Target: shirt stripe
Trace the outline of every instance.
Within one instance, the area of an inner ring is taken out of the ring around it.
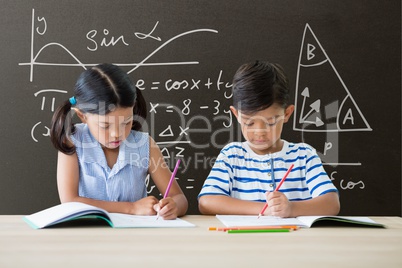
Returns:
[[[283,149],[279,152],[262,156],[254,153],[250,148],[246,142],[238,142],[230,143],[222,149],[215,162],[197,198],[206,195],[225,195],[244,200],[251,200],[265,202],[265,191],[273,191],[292,163],[294,167],[281,187],[280,191],[284,193],[290,201],[308,200],[329,192],[337,192],[337,190],[329,178],[323,167],[320,159],[313,147],[304,143],[291,143],[284,141]]]

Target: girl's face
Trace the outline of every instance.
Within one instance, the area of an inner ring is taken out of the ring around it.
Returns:
[[[285,109],[276,104],[250,115],[243,114],[240,110],[236,110],[232,105],[230,108],[240,124],[243,136],[249,144],[250,148],[256,153],[262,155],[277,152],[282,149],[283,143],[281,140],[281,135],[284,123],[287,123],[294,109],[294,105],[291,105]]]
[[[133,122],[133,107],[123,108],[120,107],[105,115],[101,115],[88,113],[79,115],[82,121],[87,124],[91,133],[95,138],[104,148],[111,149],[115,149],[119,147],[122,143],[128,136],[131,130]]]

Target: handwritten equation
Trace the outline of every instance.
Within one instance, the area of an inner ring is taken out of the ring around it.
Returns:
[[[338,166],[344,165],[361,166],[360,162],[341,163],[333,152],[337,152],[338,132],[357,131],[368,131],[372,130],[337,71],[307,23],[303,37],[297,76],[295,96],[295,109],[293,129],[297,131],[308,132],[324,132],[327,138],[321,156],[325,165]],[[190,145],[194,151],[194,143],[189,137],[192,130],[192,118],[202,116],[215,120],[214,124],[224,129],[229,129],[233,123],[232,114],[227,105],[221,103],[232,98],[231,90],[232,86],[230,81],[225,80],[226,75],[224,70],[220,69],[214,73],[202,78],[195,75],[181,79],[176,78],[154,79],[136,79],[135,86],[142,91],[179,96],[183,93],[193,92],[201,95],[208,94],[210,98],[196,98],[184,97],[180,99],[175,98],[175,103],[161,102],[152,100],[147,103],[149,110],[151,124],[157,121],[156,117],[166,114],[177,114],[187,119],[179,123],[165,120],[158,122],[158,131],[151,134],[161,148],[164,159],[187,158],[193,161],[194,167],[198,163],[210,161],[208,166],[201,167],[207,169],[211,167],[214,159],[197,158],[197,151],[192,159],[188,157],[187,151]],[[35,16],[35,10],[32,8],[30,57],[28,61],[19,63],[19,66],[29,66],[29,81],[34,84],[35,78],[35,73],[40,66],[52,66],[85,69],[99,64],[85,62],[78,57],[74,51],[59,42],[49,42],[35,50],[35,37],[47,37],[48,29],[53,26],[47,21],[46,16]],[[114,63],[118,66],[128,68],[127,74],[132,73],[142,67],[197,65],[201,63],[197,60],[154,62],[149,60],[163,49],[168,49],[169,45],[183,37],[196,34],[219,34],[216,29],[195,29],[177,34],[165,40],[157,34],[159,25],[158,21],[145,31],[131,33],[136,40],[151,40],[159,45],[139,61],[126,63]],[[303,79],[304,73],[314,71],[324,65],[330,65],[332,71],[344,96],[340,103],[325,100],[328,104],[324,105],[324,97],[317,96],[317,85]],[[89,29],[82,37],[85,51],[89,53],[97,51],[103,48],[111,48],[119,46],[131,47],[130,38],[126,35],[115,35],[106,28],[100,30],[96,29]],[[54,112],[59,99],[65,100],[69,94],[68,90],[61,88],[42,88],[38,90],[36,86],[32,88],[36,90],[33,94],[38,103],[38,111],[49,114]],[[49,120],[39,120],[32,123],[30,131],[33,142],[40,143],[40,137],[48,138],[50,134]],[[61,54],[69,56],[70,62],[48,62],[40,61],[41,56],[47,55],[53,47],[58,48]],[[365,189],[363,180],[351,180],[339,179],[339,187],[344,190]],[[194,188],[195,179],[191,177],[182,180],[181,183],[186,183],[185,188],[189,190]],[[331,179],[335,181],[337,170],[329,174]],[[191,164],[183,162],[185,167],[184,172]],[[312,36],[309,40],[305,39],[306,34]],[[150,186],[150,192],[154,189]]]
[[[55,66],[78,67],[85,68],[97,65],[99,63],[84,63],[76,56],[68,48],[61,44],[56,42],[50,42],[41,47],[35,55],[34,50],[34,42],[36,34],[43,36],[46,34],[48,26],[47,21],[45,17],[35,17],[35,11],[33,8],[32,13],[31,42],[31,52],[30,61],[28,62],[18,63],[22,66],[30,66],[30,81],[34,81],[34,66]],[[200,62],[196,61],[167,62],[147,63],[147,61],[158,52],[176,40],[188,35],[191,35],[197,33],[218,33],[218,31],[214,29],[196,29],[187,31],[174,36],[164,42],[153,51],[143,58],[140,62],[132,63],[122,63],[124,64],[115,63],[115,65],[127,67],[128,66],[132,67],[127,73],[129,74],[141,67],[146,66],[186,65],[197,64]],[[49,48],[55,46],[60,48],[76,63],[65,63],[39,62],[38,58],[41,54],[46,52]],[[124,41],[124,36],[115,37],[113,36],[109,36],[109,31],[106,29],[102,30],[104,35],[99,45],[107,47],[122,43],[127,46],[130,45]],[[98,42],[94,39],[98,32],[97,30],[91,30],[87,33],[86,38],[93,45],[85,47],[90,51],[96,51],[98,48]],[[138,39],[143,40],[149,38],[158,42],[162,42],[162,38],[153,36],[152,35],[158,25],[158,21],[150,33],[145,33],[135,32],[134,34]],[[35,21],[40,25],[36,26]]]
[[[188,117],[203,114],[207,117],[222,118],[222,127],[229,128],[232,123],[232,116],[229,109],[222,109],[221,104],[222,99],[231,99],[231,83],[223,79],[224,70],[220,70],[212,76],[205,78],[191,78],[158,80],[136,79],[135,86],[142,91],[162,91],[166,94],[172,94],[179,95],[178,91],[197,91],[208,90],[216,91],[215,95],[220,94],[213,101],[209,100],[200,105],[196,105],[191,98],[185,98],[176,103],[164,103],[152,101],[148,102],[149,112],[152,116],[150,124],[154,124],[155,116],[163,114],[176,113]],[[151,28],[143,32],[133,32],[132,36],[122,35],[115,35],[107,29],[89,29],[83,39],[84,49],[89,53],[97,51],[103,48],[111,48],[130,47],[130,37],[139,40],[151,40],[159,45],[138,62],[126,63],[114,63],[115,65],[130,69],[126,72],[129,74],[141,67],[194,65],[201,64],[197,60],[158,62],[150,62],[150,59],[163,49],[168,49],[169,45],[183,37],[196,34],[218,34],[216,29],[195,29],[180,33],[164,40],[157,34],[159,23],[158,20]],[[53,26],[45,16],[35,16],[35,9],[32,9],[31,30],[30,59],[26,62],[20,62],[19,66],[29,66],[29,81],[34,84],[35,78],[35,73],[40,66],[48,66],[86,69],[99,64],[85,62],[79,58],[73,50],[59,42],[48,42],[36,49],[35,39],[40,36],[53,40],[51,36],[47,37],[49,29]],[[152,135],[160,147],[164,158],[168,160],[177,157],[186,158],[186,146],[192,142],[188,139],[191,129],[191,125],[186,123],[178,124],[174,122],[162,122],[166,124],[161,132]],[[33,94],[38,101],[38,112],[48,115],[54,112],[59,100],[64,100],[68,97],[69,91],[62,88],[45,88],[39,89],[34,85],[35,92]],[[40,137],[48,138],[50,134],[49,119],[33,122],[30,132],[33,142],[41,143]],[[71,60],[64,62],[49,61],[45,62],[39,60],[55,52],[54,47],[64,57]],[[190,178],[185,181],[190,185],[185,186],[187,190],[194,188],[194,179]],[[149,186],[147,190],[152,191],[155,186]]]

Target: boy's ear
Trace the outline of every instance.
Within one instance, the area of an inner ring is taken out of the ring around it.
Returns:
[[[239,123],[240,123],[240,120],[238,112],[234,106],[230,106],[230,109],[231,111],[234,115]]]
[[[86,123],[86,117],[84,113],[78,109],[77,108],[73,108],[77,115],[80,119],[82,122],[82,123]]]
[[[289,105],[285,110],[285,116],[284,121],[286,124],[289,120],[294,110],[295,106],[293,105]]]

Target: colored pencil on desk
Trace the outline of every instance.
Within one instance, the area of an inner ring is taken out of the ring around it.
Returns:
[[[255,230],[272,229],[289,229],[296,230],[300,228],[299,226],[238,226],[236,227],[231,227],[217,228],[218,231],[238,230]]]
[[[281,228],[273,228],[271,229],[251,229],[233,230],[228,230],[228,233],[258,233],[275,232],[289,232],[293,231],[293,229]]]
[[[294,165],[295,164],[291,164],[291,165],[288,169],[287,171],[274,191],[278,191],[281,186],[285,180],[292,169]],[[268,202],[267,204],[266,202],[263,208],[259,214],[258,217],[259,218],[263,215],[268,206]]]
[[[179,158],[175,166],[174,170],[172,174],[166,190],[164,194],[163,199],[167,198],[172,184],[175,179],[176,174],[178,170],[179,165],[181,161]],[[159,218],[159,211],[158,211],[156,220],[157,219]]]
[[[285,225],[283,226],[241,226],[223,227],[209,227],[209,230],[212,231],[223,231],[225,232],[231,230],[252,230],[271,229],[289,229],[296,230],[300,228],[299,226]]]

